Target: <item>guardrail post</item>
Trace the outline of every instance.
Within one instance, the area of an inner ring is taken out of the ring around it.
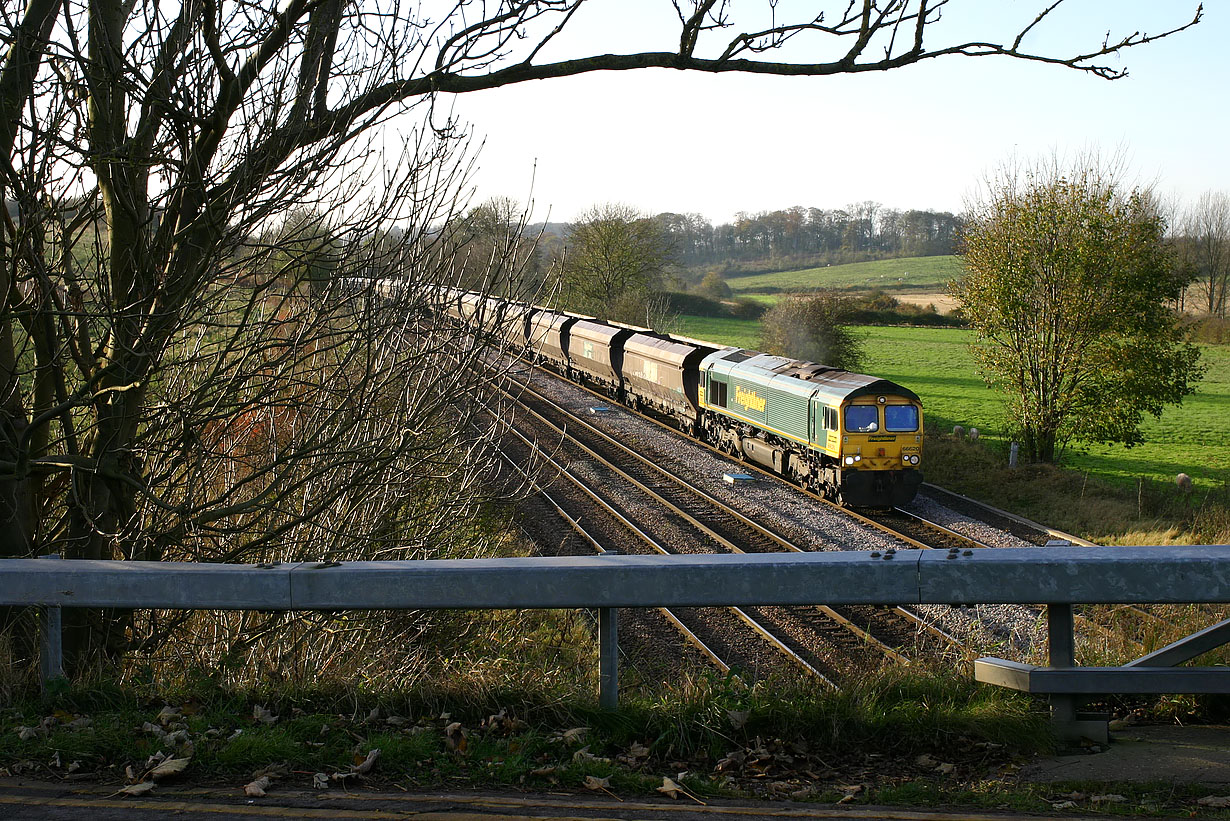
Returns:
[[[45,693],[51,681],[64,678],[62,656],[62,614],[61,607],[57,605],[46,605],[38,608],[40,612],[40,684]],[[47,554],[38,558],[59,560],[63,558],[60,554]]]
[[[1051,668],[1075,668],[1075,648],[1073,607],[1069,604],[1047,604],[1048,663]],[[1065,739],[1071,738],[1075,730],[1076,716],[1076,697],[1066,694],[1053,694],[1050,698],[1052,713],[1052,721],[1058,734]]]
[[[613,711],[618,708],[618,612],[617,608],[604,607],[599,609],[600,675],[600,690],[599,701],[601,709]]]
[[[618,710],[618,608],[604,607],[599,609],[598,619],[600,678],[599,703],[601,709],[611,711]],[[620,555],[618,550],[606,549],[602,555]]]
[[[1101,743],[1108,743],[1108,717],[1077,712],[1081,700],[1077,695],[1058,693],[1050,696],[1053,729],[1062,741],[1075,742],[1085,739]],[[1069,604],[1047,604],[1048,645],[1048,664],[1052,669],[1076,669],[1074,619],[1073,606]]]

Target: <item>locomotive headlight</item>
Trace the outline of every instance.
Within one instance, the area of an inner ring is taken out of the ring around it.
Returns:
[[[844,463],[847,465],[853,465],[856,459],[852,456],[846,456],[844,459]]]
[[[910,464],[917,465],[920,460],[918,455],[911,455],[907,457]]]

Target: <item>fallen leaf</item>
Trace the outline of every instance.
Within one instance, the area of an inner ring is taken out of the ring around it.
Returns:
[[[928,754],[921,754],[914,761],[915,765],[927,769],[934,769],[939,762],[935,758]]]
[[[1078,806],[1076,802],[1069,800],[1065,800],[1051,805],[1054,810],[1062,810],[1075,808]]]
[[[21,726],[17,728],[20,741],[26,741],[37,737],[38,733],[36,729],[32,727]]]
[[[187,742],[189,737],[187,729],[181,729],[173,732],[169,733],[162,737],[161,742],[164,746],[172,747]]]
[[[547,766],[531,770],[529,774],[533,776],[544,777],[549,776],[554,777],[558,770],[558,768],[554,766]]]
[[[1117,794],[1106,794],[1102,795],[1095,795],[1090,798],[1091,803],[1122,803],[1127,801],[1125,796]]]
[[[587,746],[575,752],[572,758],[573,762],[579,764],[603,764],[610,763],[610,758],[595,756],[589,752],[589,747]]]
[[[153,790],[155,786],[154,781],[149,781],[127,786],[118,791],[118,794],[129,796],[138,796],[146,794]]]
[[[329,778],[327,774],[320,772],[318,772],[313,775],[313,781],[312,783],[313,789],[321,790],[328,789],[329,785]]]
[[[286,777],[290,772],[288,768],[285,764],[275,764],[260,769],[253,772],[251,778],[256,779],[266,776],[273,780]]]
[[[272,782],[266,775],[245,785],[244,790],[245,795],[249,797],[262,797],[266,795],[266,791],[270,786]]]
[[[733,729],[741,729],[745,726],[750,715],[750,711],[741,711],[727,710],[727,715],[731,723]]]
[[[184,771],[190,762],[190,758],[171,758],[160,763],[151,770],[147,775],[155,780],[178,774]]]
[[[445,727],[445,739],[446,745],[450,751],[460,752],[464,752],[468,744],[466,731],[459,722],[453,722]]]
[[[169,723],[178,719],[182,714],[182,710],[177,707],[168,706],[163,707],[161,711],[157,714],[156,719],[161,725],[165,726]]]
[[[951,775],[955,770],[955,765],[951,763],[940,763],[935,769],[935,771],[943,775]]]
[[[1201,805],[1216,808],[1223,808],[1230,807],[1230,796],[1208,796],[1198,799],[1197,803]]]
[[[691,799],[702,806],[707,806],[704,802],[688,791],[671,778],[664,776],[662,785],[657,788],[657,791],[667,795],[673,799],[677,799],[679,795],[683,795]]]
[[[371,771],[381,754],[380,748],[374,748],[369,751],[364,759],[359,763],[352,767],[355,774],[360,775],[366,775]]]
[[[562,735],[563,740],[567,743],[580,743],[589,732],[589,728],[585,727],[567,729]]]
[[[584,782],[584,788],[592,790],[604,790],[609,788],[610,777],[601,778],[591,775],[586,775]]]
[[[254,705],[252,713],[253,719],[259,722],[267,725],[271,725],[277,722],[278,718],[274,715],[262,705]]]

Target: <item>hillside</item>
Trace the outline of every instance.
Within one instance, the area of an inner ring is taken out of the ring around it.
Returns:
[[[826,288],[857,290],[879,288],[891,292],[906,291],[943,293],[950,280],[959,275],[961,268],[960,258],[955,256],[932,256],[890,259],[730,278],[726,281],[737,296],[749,296],[757,294],[772,294]]]

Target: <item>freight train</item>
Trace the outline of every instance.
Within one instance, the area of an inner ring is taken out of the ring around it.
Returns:
[[[600,389],[616,401],[669,418],[685,433],[739,458],[761,466],[844,505],[860,507],[898,506],[912,501],[921,483],[923,419],[920,397],[897,383],[819,364],[735,348],[454,289],[441,289],[438,312],[478,332],[494,335],[540,364],[574,381]]]

